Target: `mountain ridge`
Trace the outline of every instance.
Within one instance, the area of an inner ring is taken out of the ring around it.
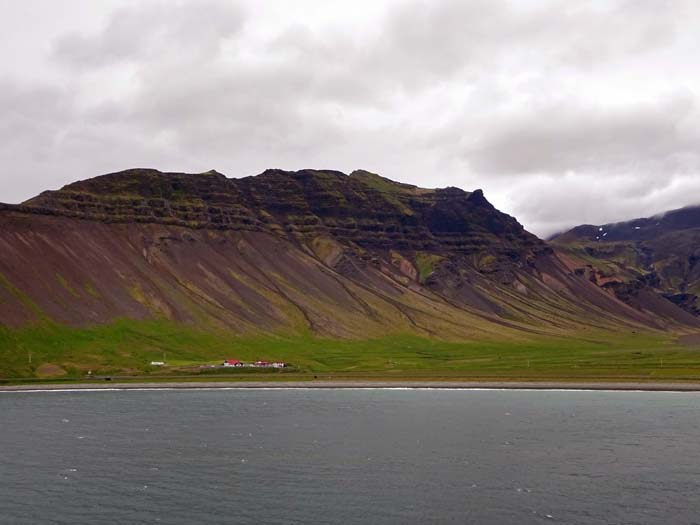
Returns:
[[[647,217],[641,217],[598,225],[588,224],[579,225],[564,231],[548,236],[548,241],[566,242],[583,239],[592,240],[598,240],[602,238],[601,233],[607,233],[605,240],[609,241],[622,240],[643,240],[658,236],[663,233],[685,229],[691,229],[700,227],[700,204],[690,205],[663,212]]]
[[[0,344],[5,333],[8,355],[14,356],[24,345],[17,334],[33,328],[90,330],[129,320],[137,323],[164,322],[175,331],[187,329],[249,337],[308,336],[336,340],[358,340],[404,334],[450,341],[521,341],[533,337],[580,337],[584,334],[633,334],[639,332],[691,333],[700,326],[698,319],[647,287],[640,287],[633,300],[595,284],[574,259],[527,232],[516,219],[495,209],[480,190],[467,192],[458,188],[426,189],[393,181],[363,170],[347,174],[325,170],[268,170],[257,176],[232,180],[213,170],[200,174],[165,173],[154,170],[132,169],[72,183],[59,190],[44,192],[20,205],[0,205]],[[148,338],[139,345],[161,344]]]
[[[672,210],[646,218],[640,218],[602,225],[582,225],[557,235],[550,240],[552,245],[584,261],[591,279],[601,285],[616,291],[621,296],[634,296],[636,290],[644,288],[652,289],[693,315],[700,315],[700,227],[700,206],[694,205]]]
[[[327,236],[365,248],[380,249],[390,248],[435,251],[444,250],[473,255],[488,245],[512,256],[522,249],[545,252],[550,249],[535,236],[529,233],[513,218],[496,210],[485,198],[482,191],[466,192],[458,188],[426,189],[395,182],[365,171],[356,171],[349,175],[336,171],[306,170],[295,171],[267,170],[257,176],[229,179],[215,171],[195,175],[135,169],[106,175],[70,184],[60,190],[45,192],[25,202],[18,210],[108,222],[168,224],[189,227],[241,231],[260,231],[298,241],[310,236]]]

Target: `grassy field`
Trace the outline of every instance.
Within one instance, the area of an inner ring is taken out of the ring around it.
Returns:
[[[533,337],[516,341],[480,341],[458,342],[423,339],[415,336],[395,335],[363,341],[345,341],[318,339],[307,335],[292,337],[257,336],[243,337],[224,332],[207,332],[159,321],[125,321],[82,330],[48,324],[21,330],[0,329],[0,378],[83,379],[88,370],[97,375],[129,375],[151,377],[199,374],[198,365],[218,363],[227,357],[249,361],[260,359],[285,361],[293,366],[282,374],[254,374],[256,379],[301,379],[317,377],[344,378],[448,379],[635,380],[700,380],[700,348],[677,345],[673,335],[648,333],[607,333],[585,332],[562,338]],[[253,379],[250,371],[230,373],[229,379]],[[169,364],[166,368],[151,367],[149,362],[164,360]]]

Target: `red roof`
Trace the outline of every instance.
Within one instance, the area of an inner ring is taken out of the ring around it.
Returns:
[[[227,361],[223,361],[227,364],[236,365],[234,364],[238,364],[242,363],[238,360],[225,360]]]

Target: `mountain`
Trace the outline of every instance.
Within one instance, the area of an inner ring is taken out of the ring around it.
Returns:
[[[552,244],[569,255],[579,259],[591,279],[603,287],[613,290],[617,296],[634,303],[640,290],[653,290],[695,316],[700,315],[700,224],[700,206],[692,206],[671,211],[652,217],[596,226],[586,225],[576,227],[551,239]]]
[[[129,362],[125,344],[164,350],[188,340],[183,331],[194,330],[209,337],[207,345],[221,345],[229,337],[309,337],[315,340],[363,340],[405,334],[433,340],[460,341],[513,341],[531,337],[561,337],[584,333],[625,333],[696,329],[699,320],[657,294],[642,292],[645,301],[630,302],[591,281],[589,275],[488,202],[481,190],[467,192],[457,188],[426,189],[393,181],[363,170],[346,175],[332,170],[268,171],[253,177],[230,179],[215,171],[197,174],[165,173],[150,169],[133,169],[72,183],[57,191],[47,191],[20,205],[0,205],[0,358],[13,362],[17,374],[31,373],[18,357],[28,346],[47,348],[45,360],[58,361],[78,369],[92,358],[93,366]],[[134,326],[165,326],[160,332],[145,334],[129,327]],[[106,350],[104,336],[93,335],[102,326],[116,341]],[[202,343],[192,343],[181,351],[196,356]]]

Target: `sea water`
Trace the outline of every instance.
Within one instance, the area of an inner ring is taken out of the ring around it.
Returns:
[[[522,524],[535,523],[612,524],[700,523],[700,393],[342,389],[338,390],[232,390],[186,390],[0,393],[0,523],[121,523],[443,523]]]

